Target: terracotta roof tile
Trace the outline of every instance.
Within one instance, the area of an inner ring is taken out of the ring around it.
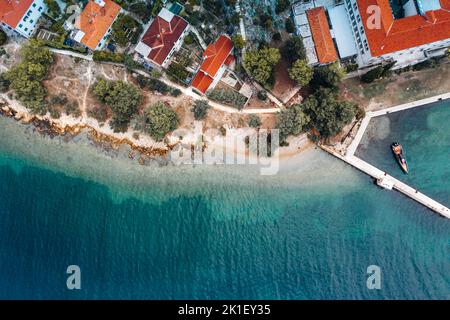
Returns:
[[[369,16],[366,9],[371,5],[378,5],[381,10],[382,29],[369,29],[365,22],[364,27],[371,53],[374,57],[430,43],[450,38],[450,0],[440,0],[442,10],[426,11],[426,17],[418,15],[408,17],[400,19],[393,19],[392,12],[389,4],[389,0],[357,0],[358,7],[361,15],[362,21],[367,21]]]
[[[222,65],[230,54],[233,48],[233,44],[231,40],[228,36],[221,35],[217,40],[209,45],[206,49],[203,54],[204,60],[202,64],[200,69],[212,77],[214,77]]]
[[[203,93],[207,93],[206,92],[213,81],[213,78],[212,78],[201,71],[199,71],[194,78],[191,85],[198,90]]]
[[[19,1],[9,0],[0,0],[0,21],[5,23],[13,28],[16,28],[18,24],[29,8],[33,1],[34,0],[23,0]]]
[[[331,35],[330,30],[326,16],[325,11],[323,7],[316,7],[318,8],[311,9],[306,12],[315,46],[318,59],[318,61],[322,64],[333,62],[337,60],[337,54]]]
[[[105,4],[103,7],[90,0],[81,14],[76,23],[77,28],[84,32],[85,34],[81,40],[81,43],[93,50],[95,50],[97,46],[113,23],[122,8],[111,0],[104,0]]]
[[[230,54],[233,49],[233,44],[231,40],[228,36],[221,35],[217,40],[209,45],[205,50],[203,54],[204,60],[200,67],[200,70],[194,78],[191,85],[201,92],[205,93],[211,84],[218,71],[228,58]]]
[[[144,35],[141,41],[151,48],[148,58],[150,59],[159,65],[162,65],[164,61],[188,25],[188,23],[182,18],[176,15],[174,15],[170,22],[169,22],[158,16],[153,21]]]

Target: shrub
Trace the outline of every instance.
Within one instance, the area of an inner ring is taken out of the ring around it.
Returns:
[[[227,104],[240,110],[241,109],[243,108],[247,100],[247,98],[236,91],[223,89],[214,89],[207,92],[207,96],[212,100],[213,100]]]
[[[8,38],[6,34],[3,30],[0,30],[0,46],[4,45],[7,41]]]
[[[191,110],[193,112],[195,121],[196,120],[201,120],[205,118],[210,107],[207,100],[196,100]]]
[[[258,128],[260,127],[262,123],[260,117],[258,115],[252,114],[251,114],[248,119],[248,125],[253,128]]]
[[[87,112],[88,116],[89,116],[97,120],[101,123],[105,122],[109,117],[110,116],[109,113],[108,107],[105,105],[101,105],[99,106],[92,108],[94,109],[89,109]]]
[[[75,117],[77,117],[81,116],[81,111],[79,107],[79,105],[77,101],[71,101],[63,105],[64,109],[64,111],[67,115],[71,115]]]
[[[102,61],[119,63],[123,63],[124,61],[124,56],[120,54],[116,53],[113,53],[109,51],[94,51],[93,58],[94,61]]]
[[[260,90],[259,92],[258,90],[257,97],[258,99],[264,101],[266,101],[268,97],[267,92],[264,90]]]

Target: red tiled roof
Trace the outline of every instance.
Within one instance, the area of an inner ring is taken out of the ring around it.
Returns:
[[[151,48],[148,58],[160,65],[162,64],[188,25],[188,23],[182,18],[176,15],[174,15],[170,22],[167,21],[158,16],[154,20],[143,37],[141,41]]]
[[[205,50],[203,55],[204,59],[199,71],[192,81],[192,86],[201,92],[205,93],[213,81],[213,79],[216,75],[221,66],[225,63],[231,52],[233,48],[233,44],[231,40],[228,36],[222,35],[214,42],[210,44]]]
[[[203,93],[207,93],[206,92],[213,81],[213,78],[206,74],[201,71],[199,71],[194,78],[191,85],[198,90]]]
[[[441,5],[441,9],[432,11],[426,11],[426,18],[418,15],[408,17],[400,19],[394,19],[390,5],[388,0],[357,0],[358,7],[361,15],[362,21],[367,21],[374,12],[367,13],[367,8],[372,5],[379,6],[381,10],[381,29],[369,29],[365,22],[364,27],[371,53],[374,57],[406,49],[450,38],[450,0],[440,0]]]
[[[87,4],[76,23],[77,28],[78,28],[85,33],[80,42],[94,51],[108,30],[111,26],[121,10],[120,6],[111,0],[104,0],[105,4],[103,7],[91,0]]]
[[[0,0],[0,21],[3,22],[13,28],[17,28],[16,27],[29,8],[33,1],[34,0],[23,0],[19,1],[11,0]]]
[[[229,66],[235,61],[235,57],[233,55],[229,55],[226,60],[225,63],[225,65]]]
[[[331,35],[330,30],[327,19],[325,13],[324,7],[318,7],[307,11],[307,16],[310,26],[312,35],[317,53],[318,61],[322,64],[333,62],[337,60],[337,54]]]

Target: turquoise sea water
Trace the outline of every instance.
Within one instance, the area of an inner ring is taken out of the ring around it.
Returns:
[[[256,168],[246,166],[144,167],[127,159],[125,149],[106,155],[95,148],[82,135],[73,139],[43,137],[9,119],[0,118],[0,298],[75,299],[108,298],[191,299],[416,299],[450,299],[450,222],[397,193],[378,189],[370,178],[319,150],[310,150],[294,161],[284,165],[277,176],[260,176]],[[429,194],[450,206],[448,154],[449,148],[448,122],[449,104],[426,109],[420,117],[403,117],[401,130],[378,124],[390,142],[392,133],[404,145],[414,173],[407,177]],[[81,266],[82,290],[66,290],[66,267],[73,264]],[[379,265],[382,272],[382,290],[369,290],[366,286],[366,270],[369,265]],[[434,152],[431,160],[420,153],[421,139],[440,142],[444,150]],[[358,153],[362,157],[374,156],[374,161],[381,161],[382,157],[366,146],[370,143],[376,148],[383,149],[377,137],[372,137]],[[428,170],[437,180],[424,178],[419,169]],[[421,138],[414,138],[417,129]],[[389,170],[398,170],[394,164]]]

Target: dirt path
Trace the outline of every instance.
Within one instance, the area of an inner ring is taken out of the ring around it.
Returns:
[[[82,113],[82,117],[87,117],[87,111],[86,113],[87,107],[87,99],[88,95],[92,80],[92,66],[90,61],[86,72],[84,75],[87,79],[87,82],[85,90],[83,97],[82,103],[80,108]]]

